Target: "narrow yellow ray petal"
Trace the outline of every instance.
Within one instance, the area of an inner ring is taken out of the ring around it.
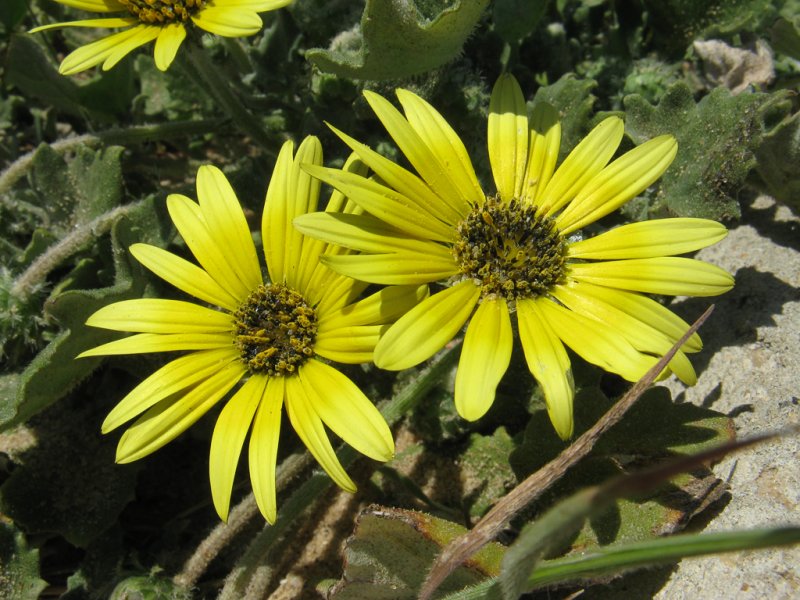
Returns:
[[[109,70],[132,51],[137,48],[156,39],[161,30],[161,26],[141,25],[128,30],[131,36],[120,39],[107,55],[103,63],[102,68],[104,71]]]
[[[205,223],[209,224],[210,237],[218,248],[223,249],[228,266],[242,283],[243,288],[252,291],[262,283],[260,266],[252,236],[243,211],[234,191],[222,171],[212,165],[204,165],[199,168],[196,182],[199,204]]]
[[[197,298],[234,312],[238,307],[239,303],[228,291],[223,288],[203,269],[163,249],[146,244],[137,243],[128,247],[131,254],[142,264],[156,275],[177,288]]]
[[[138,19],[129,17],[119,18],[121,17],[114,17],[110,18],[102,18],[81,20],[50,24],[36,27],[27,32],[32,34],[48,30],[58,29],[66,27],[105,28],[114,28],[125,27],[139,24]]]
[[[150,408],[163,399],[208,378],[239,358],[233,347],[221,349],[194,352],[171,361],[150,375],[130,392],[112,409],[103,422],[101,429],[104,434],[111,431]]]
[[[409,124],[431,151],[441,172],[459,192],[458,197],[449,201],[457,200],[461,214],[465,214],[470,204],[482,202],[485,197],[473,168],[469,155],[462,141],[453,129],[435,108],[414,93],[404,89],[397,89],[396,94],[404,110]]]
[[[326,314],[353,302],[368,287],[368,283],[350,278],[337,273],[322,264],[316,272],[327,271],[327,276],[315,278],[320,284],[315,287],[310,287],[305,294],[306,301],[315,307],[318,316]]]
[[[326,425],[345,442],[361,453],[375,460],[382,461],[390,461],[394,454],[394,444],[391,432],[384,418],[372,403],[351,380],[334,368],[316,360],[312,359],[303,364],[298,371],[298,377],[315,411]]]
[[[121,11],[126,11],[126,6],[117,0],[54,0],[62,5],[90,12],[96,12],[101,13]]]
[[[517,300],[517,314],[520,339],[530,372],[541,386],[550,420],[560,438],[566,440],[572,437],[574,428],[573,403],[575,392],[570,360],[565,348],[559,337],[554,333],[538,306],[539,302],[550,302],[543,299],[538,301],[529,299]]]
[[[322,256],[321,261],[336,272],[364,281],[386,285],[417,285],[445,279],[458,273],[459,269],[451,255],[439,255],[420,253],[403,252],[390,254]]]
[[[209,478],[213,503],[221,520],[227,522],[233,485],[241,451],[245,439],[253,421],[254,417],[267,385],[268,378],[261,375],[250,377],[225,405],[218,418],[212,436],[209,457]]]
[[[334,133],[343,141],[390,187],[398,191],[418,206],[428,211],[434,216],[444,222],[453,225],[458,224],[465,214],[456,210],[451,203],[446,202],[439,198],[429,186],[419,177],[337,129],[329,124]]]
[[[235,266],[225,254],[227,248],[220,247],[211,232],[199,205],[188,198],[177,194],[170,194],[167,199],[167,206],[170,216],[184,241],[202,267],[225,289],[236,298],[243,300],[253,291],[237,275]]]
[[[91,326],[120,331],[154,333],[197,333],[230,332],[233,327],[233,318],[228,314],[188,302],[166,299],[143,298],[118,302],[105,306],[90,316],[86,323]]]
[[[616,373],[630,381],[637,381],[656,361],[655,357],[640,353],[621,335],[608,325],[569,310],[548,299],[542,299],[536,303],[541,315],[560,339],[575,352],[589,362],[599,366],[607,371]]]
[[[462,198],[459,189],[451,179],[446,172],[442,171],[440,164],[433,152],[406,119],[388,100],[373,92],[365,91],[364,96],[381,122],[407,159],[440,200],[450,205],[451,210],[458,214],[466,214],[470,211],[469,198]]]
[[[672,136],[664,135],[652,139],[631,150],[610,164],[588,182],[578,193],[574,199],[556,219],[556,224],[564,234],[568,234],[599,219],[615,210],[643,191],[658,179],[672,162],[677,153],[677,143]]]
[[[389,323],[405,313],[427,296],[428,292],[427,286],[393,286],[384,288],[357,302],[320,316],[318,323],[318,332],[321,334],[344,327]]]
[[[530,144],[523,183],[523,188],[520,192],[520,197],[527,198],[530,203],[538,206],[541,193],[546,187],[553,175],[559,152],[561,139],[561,128],[558,112],[549,104],[545,102],[540,102],[535,105],[531,117]]]
[[[155,451],[174,439],[192,425],[220,400],[241,378],[245,372],[244,366],[237,361],[223,368],[207,379],[199,383],[186,394],[173,399],[164,400],[148,410],[124,433],[118,445],[116,459],[117,463],[128,463],[139,459]]]
[[[609,287],[656,294],[699,296],[713,296],[721,294],[731,289],[734,283],[732,276],[719,267],[698,260],[679,257],[663,257],[659,258],[635,259],[604,262],[574,263],[569,265],[571,278]]]
[[[507,304],[503,298],[492,300],[483,299],[468,324],[455,381],[455,405],[459,415],[470,421],[475,421],[484,415],[493,403],[497,386],[505,373],[510,363],[513,341],[513,337]]]
[[[335,453],[319,416],[314,409],[313,400],[309,398],[305,388],[298,377],[294,376],[285,378],[286,392],[285,400],[286,408],[289,419],[300,438],[318,462],[336,484],[343,489],[351,493],[356,491],[356,486],[344,470]]]
[[[287,202],[290,187],[289,179],[292,168],[293,142],[289,139],[281,147],[266,194],[264,209],[262,215],[262,242],[270,280],[274,283],[285,283],[285,273],[284,269],[287,239],[292,226],[287,217],[288,213]]]
[[[191,20],[200,28],[211,33],[225,37],[244,37],[256,34],[261,29],[263,24],[260,16],[255,12],[246,8],[235,10],[228,6],[211,7],[206,8],[191,16]]]
[[[311,174],[339,190],[373,215],[400,230],[416,237],[438,241],[452,241],[455,237],[455,228],[434,217],[430,212],[398,192],[375,181],[334,169],[306,165],[305,169]]]
[[[651,298],[632,292],[614,289],[585,282],[579,283],[581,293],[597,298],[620,309],[639,321],[647,323],[662,333],[673,342],[678,340],[689,328],[689,324],[676,315],[667,308]],[[702,348],[702,341],[696,332],[689,339],[680,350],[687,352],[699,352]]]
[[[180,23],[173,23],[162,27],[155,44],[154,53],[155,64],[159,70],[166,71],[172,63],[179,49],[187,34],[185,26]]]
[[[131,38],[137,38],[139,31],[144,26],[137,26],[105,37],[78,48],[65,57],[59,67],[59,73],[63,75],[71,75],[86,70],[103,62],[115,51],[118,45]],[[73,23],[87,23],[78,21]]]
[[[220,333],[214,334],[204,333],[170,334],[141,333],[104,344],[79,354],[77,358],[96,356],[135,354],[158,352],[231,348],[233,339],[231,333]]]
[[[261,513],[270,524],[275,522],[277,515],[276,486],[276,467],[281,421],[281,415],[285,394],[285,381],[283,377],[269,378],[253,426],[249,447],[249,470],[255,499]]]
[[[332,330],[320,331],[317,335],[314,346],[314,352],[320,356],[333,361],[345,364],[358,364],[372,361],[374,349],[382,334],[388,329],[390,325],[367,325],[344,327],[339,327]]]
[[[375,350],[375,364],[381,368],[391,370],[400,370],[412,367],[424,361],[441,349],[455,336],[471,314],[480,296],[480,289],[470,281],[463,281],[422,301],[397,321],[381,339]]]
[[[715,244],[727,235],[727,230],[724,225],[712,220],[695,218],[665,218],[645,221],[624,225],[590,238],[569,245],[569,256],[573,258],[610,260],[634,258],[649,258],[682,254],[694,251]]]
[[[318,263],[317,259],[325,244],[316,240],[307,238],[291,224],[295,217],[316,211],[319,197],[320,181],[301,168],[301,164],[322,165],[322,146],[316,137],[308,136],[301,143],[294,158],[289,179],[289,194],[287,200],[287,246],[285,256],[284,272],[288,285],[299,290],[304,290]]]
[[[501,199],[507,202],[514,198],[519,198],[523,187],[528,147],[528,124],[526,104],[519,84],[512,75],[505,73],[500,76],[494,86],[490,99],[487,136],[489,157],[495,184]]]
[[[562,285],[553,290],[553,295],[568,308],[583,315],[606,324],[623,336],[632,344],[635,349],[661,357],[669,351],[675,340],[671,340],[661,332],[618,308],[588,293],[582,293],[585,284]],[[696,383],[696,375],[692,366],[685,354],[680,350],[669,363],[669,367],[687,386]]]
[[[622,120],[616,117],[609,117],[596,126],[570,153],[556,171],[537,201],[545,216],[551,216],[560,208],[573,199],[586,183],[602,170],[615,153],[624,133],[624,126]]]

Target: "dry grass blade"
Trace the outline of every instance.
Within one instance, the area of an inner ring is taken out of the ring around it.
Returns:
[[[714,308],[712,304],[673,346],[602,418],[552,461],[528,477],[504,497],[468,532],[452,541],[435,560],[418,596],[419,600],[429,600],[440,584],[461,564],[500,533],[512,517],[544,492],[568,470],[588,454],[602,435],[620,420],[639,398],[652,384],[683,344],[694,334],[710,315]]]

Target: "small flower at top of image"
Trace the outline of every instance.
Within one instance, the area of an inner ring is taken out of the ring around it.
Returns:
[[[170,66],[187,34],[187,29],[192,23],[201,29],[223,37],[244,37],[254,35],[262,28],[262,20],[258,13],[277,9],[287,5],[293,0],[53,0],[61,4],[94,13],[124,13],[125,16],[91,19],[52,24],[34,28],[29,32],[34,33],[50,29],[68,27],[111,28],[127,28],[74,50],[62,62],[58,71],[64,75],[71,75],[88,69],[101,63],[104,71],[110,69],[129,53],[140,46],[155,40],[154,56],[156,65],[162,72]]]
[[[83,352],[80,357],[178,351],[187,352],[158,369],[121,400],[102,423],[104,434],[136,418],[120,439],[116,462],[127,463],[148,455],[177,437],[223,398],[229,398],[217,419],[211,442],[209,466],[213,503],[222,520],[227,519],[236,468],[245,438],[250,430],[249,467],[255,498],[264,517],[271,523],[276,519],[276,461],[283,406],[300,439],[335,482],[346,491],[356,488],[336,457],[324,425],[352,447],[375,460],[387,461],[394,455],[393,437],[382,415],[358,387],[327,361],[354,364],[369,362],[378,339],[392,321],[426,297],[427,286],[392,286],[363,297],[366,284],[338,274],[319,263],[321,254],[344,252],[295,231],[291,224],[294,217],[317,209],[320,182],[301,170],[300,163],[322,164],[320,141],[310,136],[300,146],[295,157],[291,141],[282,146],[267,193],[260,229],[269,281],[265,283],[254,243],[238,199],[221,170],[210,166],[200,167],[197,176],[198,203],[182,195],[169,195],[166,205],[175,226],[200,266],[153,245],[135,244],[129,249],[136,259],[162,279],[210,306],[174,299],[143,298],[117,302],[97,311],[87,320],[87,325],[136,334]],[[361,210],[334,192],[327,208],[357,214]],[[344,169],[364,169],[355,158]]]
[[[375,172],[379,180],[309,164],[307,171],[338,189],[365,210],[365,214],[316,213],[297,218],[294,225],[307,234],[363,253],[322,257],[323,262],[340,273],[377,284],[445,283],[444,289],[431,295],[392,325],[375,348],[375,364],[383,369],[400,370],[420,364],[446,345],[468,321],[455,383],[455,405],[461,417],[478,420],[493,404],[496,388],[510,363],[514,336],[511,315],[515,312],[519,336],[529,370],[541,386],[550,419],[560,438],[572,437],[574,385],[567,347],[589,362],[635,382],[682,336],[689,325],[647,294],[713,296],[731,289],[734,279],[724,270],[699,260],[676,256],[714,244],[728,233],[724,226],[714,221],[694,218],[669,218],[627,224],[590,237],[578,232],[623,205],[656,182],[676,156],[677,142],[670,134],[656,137],[612,160],[625,133],[622,119],[610,116],[595,127],[556,168],[562,132],[555,108],[538,102],[529,118],[523,93],[512,75],[502,75],[494,87],[489,106],[488,151],[496,193],[484,193],[462,140],[432,106],[408,90],[396,90],[405,115],[377,93],[364,92],[368,102],[418,176],[334,128],[335,133]],[[668,369],[689,385],[697,380],[686,353],[700,351],[702,342],[695,333],[670,362]]]

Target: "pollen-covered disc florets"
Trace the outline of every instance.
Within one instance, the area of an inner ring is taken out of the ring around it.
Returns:
[[[489,197],[482,205],[476,206],[458,226],[459,238],[453,247],[455,257],[463,274],[473,279],[482,288],[483,296],[498,295],[507,299],[528,298],[542,295],[564,279],[567,250],[567,243],[556,228],[552,219],[538,216],[534,207],[522,204],[515,199],[505,202],[496,197]]]
[[[186,21],[206,4],[206,0],[120,0],[130,13],[142,23],[149,24],[165,24]]]
[[[317,332],[317,321],[314,309],[306,303],[302,295],[282,284],[259,285],[235,312],[235,343],[239,350],[243,361],[251,372],[278,376],[291,374],[312,355]]]

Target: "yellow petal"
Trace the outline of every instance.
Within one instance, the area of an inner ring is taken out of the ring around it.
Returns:
[[[132,51],[137,48],[157,38],[162,27],[151,26],[147,25],[133,28],[124,33],[131,32],[130,36],[123,38],[121,37],[107,55],[101,68],[105,71],[112,68]]]
[[[459,269],[450,253],[438,250],[441,246],[431,243],[431,249],[436,249],[436,253],[427,254],[406,252],[389,254],[321,256],[322,263],[337,272],[359,280],[386,285],[417,285],[444,279],[458,273]]]
[[[139,459],[153,452],[174,439],[192,425],[221,399],[241,378],[246,371],[240,362],[234,362],[221,369],[216,373],[198,384],[184,395],[162,401],[145,412],[123,435],[118,445],[116,459],[117,463],[128,463]]]
[[[158,276],[179,289],[200,299],[224,308],[230,311],[235,311],[240,303],[227,291],[218,284],[207,272],[195,265],[167,251],[157,247],[145,244],[138,243],[132,245],[129,249],[132,255],[142,264]]]
[[[229,511],[231,494],[240,455],[243,444],[267,385],[268,378],[264,376],[253,376],[247,380],[226,404],[220,414],[215,426],[210,447],[209,462],[209,478],[213,503],[218,514],[223,521],[227,521]]]
[[[117,0],[54,0],[62,5],[90,12],[96,12],[103,13],[107,12],[126,11],[126,6]]]
[[[281,377],[269,378],[255,418],[249,446],[249,469],[255,499],[261,513],[270,524],[275,522],[277,515],[276,488],[276,468],[281,419],[281,413],[285,395],[285,379]]]
[[[460,138],[435,108],[414,93],[404,89],[397,89],[396,94],[404,110],[408,122],[423,142],[432,152],[441,173],[450,179],[451,185],[459,191],[459,198],[470,204],[482,202],[485,196],[475,174],[469,155]]]
[[[388,329],[389,325],[363,325],[361,326],[339,327],[332,330],[318,332],[314,345],[314,352],[318,355],[333,361],[345,364],[358,364],[372,361],[374,349],[382,334]]]
[[[391,370],[400,370],[412,367],[429,358],[448,343],[457,333],[469,317],[480,296],[480,289],[470,281],[464,281],[456,285],[435,294],[424,300],[398,320],[388,331],[380,341],[375,350],[375,364],[381,368]]]
[[[455,405],[459,415],[470,421],[475,421],[484,415],[493,403],[497,386],[505,373],[510,362],[513,343],[513,337],[508,309],[506,301],[502,298],[494,300],[485,300],[480,303],[467,328],[455,381]]]
[[[712,296],[721,294],[731,289],[734,283],[732,276],[719,267],[698,260],[678,257],[655,258],[570,264],[570,276],[577,280],[610,287],[654,294],[700,296]]]
[[[437,241],[452,241],[455,237],[455,228],[441,221],[426,209],[400,193],[377,182],[360,176],[333,169],[306,165],[305,169],[312,175],[334,187],[349,197],[367,211],[394,227],[412,236]]]
[[[441,201],[449,205],[451,210],[458,214],[466,215],[470,212],[469,198],[462,197],[459,189],[448,173],[443,171],[433,151],[423,140],[419,134],[396,108],[384,98],[370,91],[365,91],[364,96],[390,135],[408,160]],[[483,201],[482,196],[475,201]]]
[[[111,18],[89,19],[59,23],[55,23],[36,27],[27,32],[32,34],[43,31],[63,28],[66,27],[104,28],[114,28],[125,27],[139,24],[138,19],[129,17],[124,18],[116,17]]]
[[[574,429],[573,404],[575,390],[569,357],[563,344],[548,324],[538,305],[550,301],[545,299],[539,300],[524,299],[517,301],[517,310],[520,340],[530,372],[541,386],[550,420],[560,438],[564,440],[571,438]]]
[[[334,368],[313,359],[303,364],[298,370],[298,376],[309,399],[313,404],[313,408],[325,424],[345,442],[364,455],[379,461],[388,461],[394,456],[394,444],[391,432],[384,418],[372,403],[351,380]]]
[[[236,352],[231,348],[194,352],[171,361],[150,375],[123,398],[108,414],[101,427],[102,433],[107,433],[140,414],[162,400],[208,378],[238,358]]]
[[[135,354],[159,352],[231,348],[233,338],[231,333],[217,334],[202,333],[176,334],[165,334],[141,333],[101,345],[82,353],[77,357]]]
[[[551,216],[560,208],[572,200],[585,185],[598,173],[602,170],[615,153],[624,133],[623,121],[615,116],[606,119],[593,129],[570,153],[552,177],[537,202],[546,216]]]
[[[584,284],[558,286],[552,294],[570,309],[583,315],[606,324],[623,336],[639,351],[650,353],[660,357],[670,350],[674,342],[658,330],[628,314],[611,304],[604,301],[590,293],[584,293]],[[669,363],[669,367],[686,385],[695,385],[696,377],[693,367],[684,353],[679,351]]]
[[[603,217],[627,202],[643,191],[660,177],[671,163],[677,152],[677,143],[672,136],[664,135],[650,140],[628,152],[610,164],[588,182],[578,193],[574,199],[556,219],[556,224],[564,234],[568,234]]]
[[[535,105],[531,118],[530,143],[523,183],[523,188],[520,193],[520,197],[524,197],[535,205],[539,205],[539,197],[548,184],[554,173],[560,147],[561,135],[561,128],[558,112],[549,104],[545,102],[540,102]]]
[[[267,191],[262,216],[262,242],[270,280],[274,283],[285,283],[285,266],[286,246],[292,227],[291,223],[287,218],[288,213],[287,200],[290,189],[289,179],[292,169],[293,142],[289,140],[283,144],[279,153]]]
[[[154,53],[155,64],[159,70],[166,71],[173,61],[182,43],[186,36],[186,29],[182,23],[172,23],[161,28],[155,44]]]
[[[505,201],[520,197],[523,186],[527,158],[528,142],[528,124],[526,104],[519,85],[512,75],[505,73],[496,82],[490,99],[487,136],[489,157],[496,187],[501,198]]]
[[[309,239],[292,226],[295,217],[316,211],[319,197],[320,181],[301,169],[301,164],[322,165],[322,148],[318,138],[309,135],[301,142],[294,159],[289,177],[289,190],[287,199],[287,244],[284,269],[287,284],[298,290],[305,290],[313,272],[317,266],[319,256],[324,247],[323,243],[313,239]]]
[[[428,211],[434,216],[444,222],[453,225],[457,224],[463,218],[464,214],[457,211],[451,203],[445,202],[437,196],[431,188],[419,177],[345,134],[334,127],[329,125],[336,135],[341,139],[390,187],[398,191],[416,205]]]
[[[428,291],[427,286],[392,286],[384,288],[363,299],[335,311],[331,311],[320,316],[318,322],[318,331],[320,335],[338,328],[365,325],[389,323],[406,312],[427,296]]]
[[[286,392],[285,400],[287,413],[291,423],[300,438],[314,457],[337,485],[348,492],[355,492],[356,486],[344,470],[332,447],[319,415],[315,412],[313,399],[309,397],[299,378],[295,376],[285,378]]]
[[[157,32],[157,28],[145,26],[138,26],[108,36],[86,45],[78,48],[66,56],[59,67],[59,73],[63,75],[71,75],[88,69],[104,61],[116,51],[118,46],[131,39],[140,40],[139,35],[144,28]],[[88,23],[88,21],[82,21],[73,26],[78,26],[82,23]]]
[[[206,165],[199,168],[196,182],[199,204],[205,223],[209,224],[210,236],[217,247],[224,250],[228,266],[242,283],[243,288],[252,291],[262,283],[260,266],[250,230],[240,204],[234,191],[222,171],[213,166]]]
[[[144,298],[118,302],[105,306],[90,316],[86,323],[91,326],[120,331],[155,333],[196,333],[229,332],[233,329],[233,320],[231,315],[191,303],[176,300]]]
[[[569,246],[569,256],[575,258],[612,260],[616,259],[645,258],[683,254],[709,246],[723,239],[727,234],[727,229],[721,224],[712,220],[693,218],[668,218],[633,223],[621,226],[591,238],[576,242]]]
[[[607,371],[619,374],[630,381],[637,381],[657,361],[654,357],[645,355],[639,352],[621,335],[610,326],[569,310],[550,300],[544,299],[537,303],[541,316],[563,342],[579,355],[589,362],[599,366]]]
[[[231,7],[226,6],[212,7],[204,8],[190,17],[195,25],[206,31],[225,37],[244,37],[253,35],[261,29],[263,24],[260,16],[255,12],[246,8],[235,10]]]
[[[227,291],[236,298],[244,301],[254,289],[245,284],[237,275],[238,268],[235,263],[232,256],[226,255],[229,249],[220,247],[210,229],[199,206],[188,198],[177,194],[173,194],[167,197],[167,205],[168,211],[177,229],[191,251],[202,267]]]

